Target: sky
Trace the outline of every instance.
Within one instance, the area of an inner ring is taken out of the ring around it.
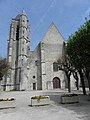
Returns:
[[[85,18],[86,16],[89,20],[90,8],[90,0],[0,0],[0,57],[6,57],[7,55],[7,44],[9,28],[10,23],[11,19],[16,17],[19,13],[20,14],[23,9],[25,10],[29,21],[30,27],[30,49],[32,50],[36,49],[35,48],[41,40],[48,29],[51,23],[54,22],[60,32],[65,40],[67,40],[69,36],[77,30],[85,21]]]

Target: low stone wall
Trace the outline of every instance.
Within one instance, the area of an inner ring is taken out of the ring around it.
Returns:
[[[14,108],[15,106],[15,101],[2,101],[4,102],[0,102],[0,109],[7,108]]]
[[[61,98],[61,102],[62,104],[66,104],[67,102],[67,104],[72,103],[78,103],[79,101],[78,96],[76,95],[69,94],[71,95],[67,94],[69,95],[64,96],[66,95],[62,95]]]
[[[40,96],[42,97],[38,96],[34,96],[37,98],[31,98],[31,106],[35,106],[48,105],[50,104],[50,97],[48,96],[49,97],[45,96]]]
[[[4,99],[0,99],[0,109],[8,108],[12,108],[16,107],[15,100],[14,98],[2,98]]]

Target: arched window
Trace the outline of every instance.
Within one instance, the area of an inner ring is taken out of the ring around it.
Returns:
[[[58,71],[58,64],[59,63],[55,62],[53,64],[53,71]]]

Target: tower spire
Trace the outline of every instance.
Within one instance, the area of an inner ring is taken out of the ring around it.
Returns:
[[[23,9],[21,13],[21,14],[26,15],[26,13],[24,9]]]

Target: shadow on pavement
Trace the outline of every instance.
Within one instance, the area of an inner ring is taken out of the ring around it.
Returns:
[[[70,110],[74,112],[78,115],[79,115],[83,116],[79,119],[83,119],[82,118],[86,120],[90,120],[90,95],[85,95],[87,96],[82,95],[78,95],[79,97],[79,103],[69,104],[61,104],[61,99],[60,95],[49,95],[51,100],[54,101],[57,106],[61,106],[62,107]]]

